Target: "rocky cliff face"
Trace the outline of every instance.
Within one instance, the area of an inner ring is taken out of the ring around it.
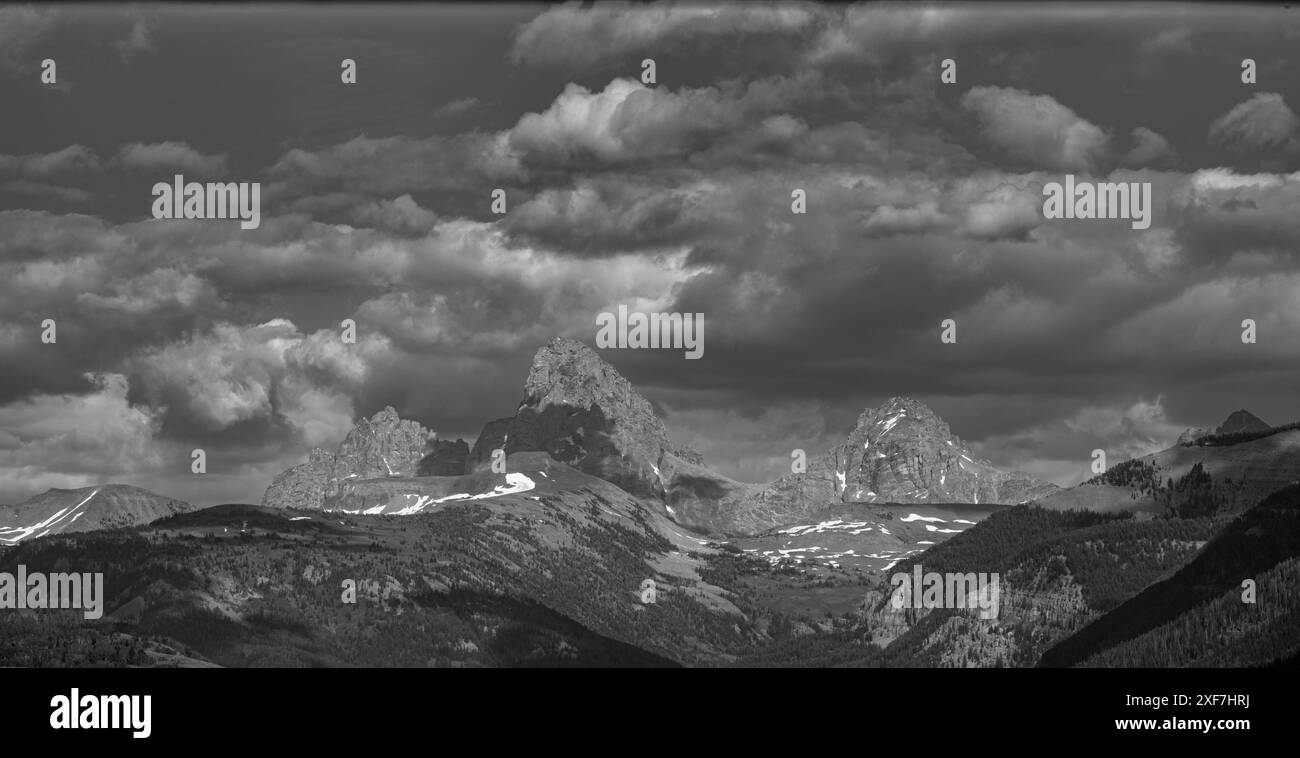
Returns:
[[[262,505],[270,507],[304,509],[319,509],[330,486],[335,463],[334,453],[318,448],[311,451],[308,462],[291,467],[275,477],[264,496]]]
[[[493,449],[504,449],[507,455],[519,452],[544,451],[554,459],[611,482],[638,496],[662,496],[666,490],[660,467],[668,455],[697,465],[701,461],[698,453],[675,446],[654,409],[620,373],[580,341],[557,337],[537,352],[524,386],[524,397],[514,417],[488,422],[470,453],[466,469],[472,471],[490,465]]]
[[[276,477],[264,496],[263,505],[274,507],[318,509],[351,481],[393,477],[409,477],[447,470],[449,475],[462,473],[463,463],[457,464],[457,456],[469,449],[463,439],[456,442],[437,441],[432,432],[417,422],[401,419],[393,407],[387,407],[371,417],[358,422],[334,452],[318,449],[312,451],[307,462],[290,468]]]

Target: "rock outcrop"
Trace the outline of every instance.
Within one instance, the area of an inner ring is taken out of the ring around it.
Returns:
[[[417,422],[401,419],[393,407],[386,407],[370,418],[359,420],[334,453],[319,448],[312,451],[307,462],[290,468],[276,477],[264,495],[263,504],[269,507],[319,509],[351,480],[419,476],[422,463],[427,468],[448,467],[447,461],[455,459],[456,443],[438,443],[432,432]],[[462,440],[459,446],[468,448]]]

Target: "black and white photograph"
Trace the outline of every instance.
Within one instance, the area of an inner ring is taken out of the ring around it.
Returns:
[[[1263,677],[1300,659],[1300,11],[1278,3],[534,3],[0,4],[0,669],[112,670],[122,686],[40,703],[51,730],[109,728],[107,695],[134,694],[130,669],[861,668],[852,688],[884,696],[890,669],[1235,669]],[[1129,689],[1095,730],[1250,730],[1250,689]],[[141,703],[126,701],[114,725],[149,740]],[[940,688],[974,693],[990,672],[943,673]],[[1091,675],[1055,670],[1028,680],[1048,690]],[[1233,718],[1198,720],[1198,697]]]

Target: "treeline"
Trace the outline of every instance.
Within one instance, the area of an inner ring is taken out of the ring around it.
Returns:
[[[1167,579],[1153,584],[1045,653],[1041,664],[1047,666],[1070,666],[1169,622],[1182,614],[1233,589],[1240,589],[1243,578],[1262,574],[1281,562],[1300,556],[1300,486],[1293,485],[1278,491],[1231,521],[1188,563]]]
[[[1136,490],[1140,494],[1156,499],[1162,489],[1159,469],[1153,461],[1141,459],[1131,459],[1117,464],[1109,468],[1104,472],[1085,481],[1084,484],[1091,485],[1105,484],[1118,487],[1125,487]]]

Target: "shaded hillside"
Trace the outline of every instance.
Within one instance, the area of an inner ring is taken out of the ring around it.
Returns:
[[[1242,602],[1243,588],[1238,586],[1160,626],[1088,658],[1081,665],[1091,667],[1183,667],[1187,666],[1242,667],[1268,666],[1295,659],[1300,652],[1300,595],[1295,589],[1300,580],[1300,558],[1291,558],[1256,576],[1255,603]]]
[[[750,621],[728,598],[728,592],[699,578],[707,559],[689,552],[710,550],[606,482],[568,470],[572,486],[535,495],[506,495],[494,500],[448,503],[424,514],[396,517],[224,506],[173,517],[136,530],[46,537],[0,554],[0,571],[24,563],[32,572],[74,565],[78,571],[104,572],[109,600],[103,628],[139,639],[166,639],[222,666],[369,665],[373,666],[642,665],[723,663],[748,641]],[[10,644],[29,656],[49,639],[27,628],[24,642]],[[657,602],[643,604],[638,591],[647,578],[657,583]],[[344,581],[356,582],[357,603],[343,603]],[[36,616],[51,636],[58,634],[53,616]]]
[[[1141,592],[1045,653],[1040,664],[1046,666],[1069,666],[1168,622],[1204,603],[1241,586],[1242,580],[1264,573],[1278,564],[1300,554],[1300,486],[1292,486],[1276,492],[1235,519],[1218,534],[1193,561],[1169,578]]]
[[[1048,647],[1186,563],[1224,523],[1222,518],[1138,520],[1129,515],[1052,511],[1027,505],[1000,511],[963,533],[923,553],[900,562],[891,573],[908,572],[917,564],[926,572],[999,573],[1000,613],[996,619],[979,619],[947,609],[894,609],[889,606],[889,586],[882,586],[863,609],[874,640],[885,646],[890,665],[952,666],[1033,666]]]

